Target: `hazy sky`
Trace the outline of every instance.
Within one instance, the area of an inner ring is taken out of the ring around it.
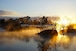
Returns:
[[[48,16],[52,16],[56,15],[61,16],[68,16],[75,17],[76,15],[76,0],[0,0],[0,10],[4,10],[13,11],[27,15],[32,16],[44,16],[42,15]]]

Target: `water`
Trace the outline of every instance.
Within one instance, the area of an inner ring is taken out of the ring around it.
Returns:
[[[40,36],[36,34],[38,32],[35,32],[35,35],[34,33],[32,34],[33,33],[27,34],[22,32],[24,31],[21,32],[1,32],[0,35],[0,51],[76,51],[76,35],[71,33],[71,34],[64,35],[63,37],[53,36],[54,37],[47,39],[46,37],[45,39]],[[36,30],[36,29],[35,28],[35,30]]]

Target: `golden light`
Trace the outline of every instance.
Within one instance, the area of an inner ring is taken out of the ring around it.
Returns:
[[[61,41],[59,40],[64,36],[62,34],[58,34],[57,39],[57,41]]]
[[[54,37],[53,40],[54,42],[62,44],[62,43],[67,44],[65,43],[69,43],[70,39],[67,35],[62,35],[65,33],[67,29],[67,26],[70,25],[70,19],[69,21],[68,17],[60,17],[60,20],[57,21],[56,29],[58,33],[58,36]],[[64,33],[62,32],[63,30],[64,32]]]
[[[29,36],[32,36],[40,32],[41,30],[38,28],[30,27],[24,30],[21,30],[20,32],[25,34]]]
[[[63,43],[67,43],[71,40],[70,39],[67,35],[59,35],[58,34],[57,39],[58,44],[59,42]]]
[[[57,24],[64,25],[64,26],[68,26],[70,23],[70,21],[68,17],[60,17],[60,20],[57,21]]]
[[[76,24],[71,25],[73,26],[73,29],[76,29]]]
[[[49,42],[51,47],[55,47],[56,44],[62,46],[68,46],[71,41],[70,37],[66,35],[57,35],[59,36],[54,36]]]
[[[70,26],[70,21],[68,17],[60,17],[60,18],[57,22],[56,29],[58,33],[58,34],[62,34],[60,32],[61,30],[65,30],[66,33],[67,27],[69,24]]]

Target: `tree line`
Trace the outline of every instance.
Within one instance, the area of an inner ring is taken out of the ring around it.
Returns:
[[[27,16],[25,17],[13,19],[13,18],[6,19],[8,20],[2,19],[0,19],[0,28],[2,28],[9,31],[18,30],[22,29],[23,28],[22,25],[45,25],[52,24],[54,23],[50,20],[48,20],[48,17],[42,16],[44,17],[39,17],[39,19],[33,19],[32,21],[31,17]]]

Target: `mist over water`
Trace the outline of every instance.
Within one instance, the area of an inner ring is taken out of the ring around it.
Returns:
[[[39,28],[27,28],[29,29],[24,29],[19,31],[15,31],[9,32],[11,31],[5,31],[0,33],[0,37],[12,37],[19,38],[23,38],[27,36],[28,37],[29,37],[33,36],[41,31]]]
[[[11,32],[10,31],[0,32],[0,51],[32,51],[30,50],[35,51],[41,51],[45,50],[46,51],[46,50],[51,51],[76,51],[75,46],[76,48],[75,42],[76,44],[76,35],[75,34],[71,35],[73,34],[67,34],[62,37],[58,37],[57,35],[52,36],[52,38],[48,38],[48,40],[45,36],[45,38],[42,38],[42,36],[36,34],[42,31],[42,29],[36,28],[30,28],[28,29],[23,30],[19,31],[15,31]]]

